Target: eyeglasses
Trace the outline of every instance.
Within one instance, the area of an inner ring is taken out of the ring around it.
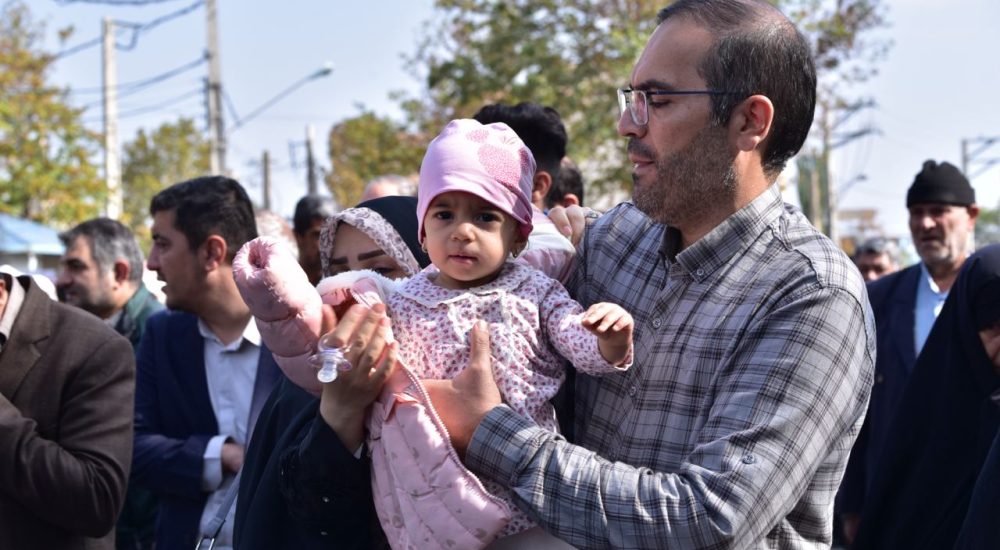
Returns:
[[[633,122],[638,126],[645,126],[648,122],[648,96],[667,95],[739,95],[733,92],[713,90],[680,91],[670,90],[641,90],[629,88],[617,89],[617,93],[620,110],[620,116],[628,111]]]

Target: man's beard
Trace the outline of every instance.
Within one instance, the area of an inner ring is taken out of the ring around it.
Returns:
[[[703,219],[723,205],[732,204],[736,190],[737,178],[733,165],[734,155],[730,152],[726,142],[725,127],[707,126],[700,131],[683,150],[655,159],[656,179],[653,183],[641,186],[635,181],[633,202],[644,213],[656,221],[678,227],[685,225],[684,221]],[[629,150],[648,155],[649,151],[633,138],[629,144]]]

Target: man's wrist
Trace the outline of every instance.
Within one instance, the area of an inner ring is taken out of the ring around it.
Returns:
[[[491,410],[481,421],[473,434],[465,455],[465,463],[468,468],[481,476],[506,486],[515,475],[523,461],[525,456],[534,452],[545,435],[555,435],[515,412],[506,405],[499,405]]]

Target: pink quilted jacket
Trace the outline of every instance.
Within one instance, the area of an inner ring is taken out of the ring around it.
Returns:
[[[369,453],[371,457],[373,494],[380,521],[393,548],[406,549],[446,548],[476,549],[485,547],[497,537],[510,520],[510,509],[506,503],[488,492],[477,477],[462,464],[420,381],[404,366],[395,372],[372,407],[367,419]],[[383,301],[397,284],[371,271],[345,273],[324,279],[314,289],[289,249],[272,239],[261,237],[242,246],[233,262],[234,276],[241,295],[255,317],[263,340],[272,351],[279,366],[294,383],[318,396],[322,387],[308,358],[314,354],[319,336],[322,303],[340,304],[352,299],[370,306]]]

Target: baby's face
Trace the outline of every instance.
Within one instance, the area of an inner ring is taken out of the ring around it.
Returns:
[[[428,208],[424,220],[425,246],[433,264],[441,271],[435,280],[438,285],[446,288],[459,289],[473,288],[490,282],[498,275],[504,263],[517,243],[518,233],[518,224],[514,219],[491,203],[471,194],[462,192],[446,192],[434,198]]]

